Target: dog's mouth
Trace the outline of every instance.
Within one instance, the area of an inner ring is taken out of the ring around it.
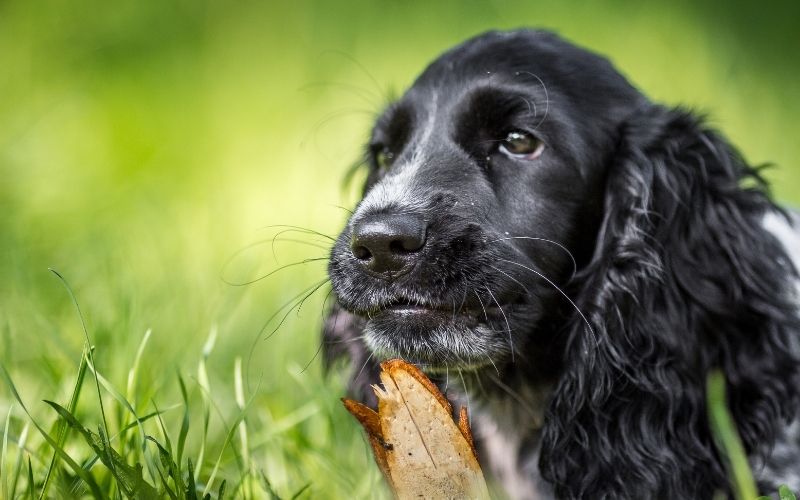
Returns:
[[[366,321],[364,340],[377,358],[399,357],[419,365],[427,372],[436,373],[455,368],[466,371],[477,370],[508,358],[513,347],[514,325],[520,326],[518,319],[524,316],[525,305],[522,300],[514,296],[509,298],[504,297],[490,303],[484,299],[434,302],[402,297],[394,297],[367,311],[358,312]]]
[[[379,304],[369,309],[353,311],[358,315],[370,320],[381,314],[400,316],[430,316],[432,320],[434,316],[446,316],[454,319],[461,318],[488,321],[498,315],[502,315],[518,306],[522,301],[518,299],[511,299],[501,302],[494,302],[482,301],[470,302],[465,300],[446,303],[438,303],[401,297],[397,297]]]

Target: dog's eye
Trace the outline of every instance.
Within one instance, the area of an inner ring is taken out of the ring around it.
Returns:
[[[377,165],[379,169],[384,170],[391,166],[393,162],[394,158],[394,154],[387,146],[383,146],[376,149],[375,156],[375,160]]]
[[[526,132],[516,130],[508,133],[506,137],[500,144],[498,148],[501,152],[510,157],[518,159],[525,159],[529,160],[534,159],[541,155],[544,148],[544,143],[534,136]]]

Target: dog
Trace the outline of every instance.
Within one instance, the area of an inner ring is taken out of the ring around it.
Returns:
[[[606,59],[542,30],[483,33],[444,53],[424,70],[409,90],[377,119],[367,149],[368,174],[362,197],[331,250],[328,268],[335,300],[323,327],[326,365],[346,356],[353,367],[350,393],[374,403],[369,384],[377,382],[378,361],[399,356],[424,368],[454,400],[470,405],[483,460],[512,498],[709,498],[716,492],[731,493],[724,459],[715,445],[707,418],[705,384],[711,370],[721,370],[727,383],[728,403],[761,491],[773,494],[781,483],[800,491],[800,279],[800,237],[798,216],[773,203],[759,168],[749,166],[733,146],[690,111],[653,103],[621,76]]]

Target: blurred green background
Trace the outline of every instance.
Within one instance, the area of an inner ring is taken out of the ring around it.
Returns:
[[[63,287],[47,269],[56,268],[69,280],[84,312],[100,372],[122,389],[145,331],[154,330],[143,355],[134,406],[142,412],[181,403],[176,374],[183,375],[192,398],[192,423],[201,425],[197,365],[210,330],[219,332],[208,361],[211,395],[220,412],[212,418],[208,459],[199,466],[207,478],[238,409],[234,396],[234,361],[241,357],[247,367],[245,397],[253,397],[246,419],[249,441],[223,453],[221,475],[236,483],[242,474],[241,454],[249,456],[245,469],[263,472],[282,496],[312,482],[305,495],[317,497],[373,497],[381,484],[359,431],[340,407],[341,377],[324,380],[316,356],[321,311],[328,289],[325,285],[265,341],[262,324],[295,294],[325,278],[324,259],[293,267],[248,286],[231,286],[224,281],[246,281],[301,258],[325,257],[325,249],[283,241],[250,246],[277,234],[276,224],[296,225],[335,235],[358,191],[340,187],[345,172],[359,157],[372,118],[442,50],[486,29],[543,26],[609,57],[630,80],[655,100],[699,109],[740,148],[751,163],[775,163],[768,173],[778,200],[800,203],[800,84],[799,1],[774,2],[768,7],[749,2],[633,1],[583,2],[492,1],[488,2],[316,2],[190,1],[4,0],[0,2],[0,358],[38,422],[50,429],[56,415],[39,400],[68,400],[84,341],[80,324]],[[51,452],[31,433],[23,451],[32,457],[35,480],[40,481]],[[87,389],[77,411],[83,423],[94,429],[100,420],[96,399]],[[17,440],[27,420],[17,404],[11,412],[9,442]],[[0,383],[1,426],[13,400],[5,384]],[[163,416],[166,428],[180,426],[180,410]],[[282,235],[327,245],[326,239],[300,234]],[[188,445],[196,457],[199,438],[193,431]],[[88,453],[74,442],[76,457]]]

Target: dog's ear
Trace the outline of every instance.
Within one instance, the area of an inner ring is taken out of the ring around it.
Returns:
[[[762,227],[764,213],[778,209],[770,202],[763,179],[733,148],[688,112],[652,106],[632,116],[622,128],[619,151],[609,171],[603,218],[594,255],[579,277],[580,289],[576,302],[588,319],[588,324],[577,319],[571,329],[565,363],[567,368],[555,392],[543,437],[540,467],[545,478],[554,483],[558,497],[614,497],[613,492],[626,491],[636,496],[710,497],[715,489],[727,489],[725,472],[708,427],[704,392],[706,372],[719,366],[727,378],[731,409],[748,452],[757,452],[758,445],[772,443],[776,432],[797,409],[798,360],[791,334],[800,331],[789,293],[790,281],[796,274],[780,243]]]
[[[335,300],[327,314],[323,326],[322,338],[323,346],[323,368],[327,372],[337,360],[342,359],[349,361],[353,372],[348,383],[348,395],[373,407],[377,404],[377,400],[370,384],[378,382],[379,364],[372,359],[362,337],[364,325],[364,320],[343,309]]]

